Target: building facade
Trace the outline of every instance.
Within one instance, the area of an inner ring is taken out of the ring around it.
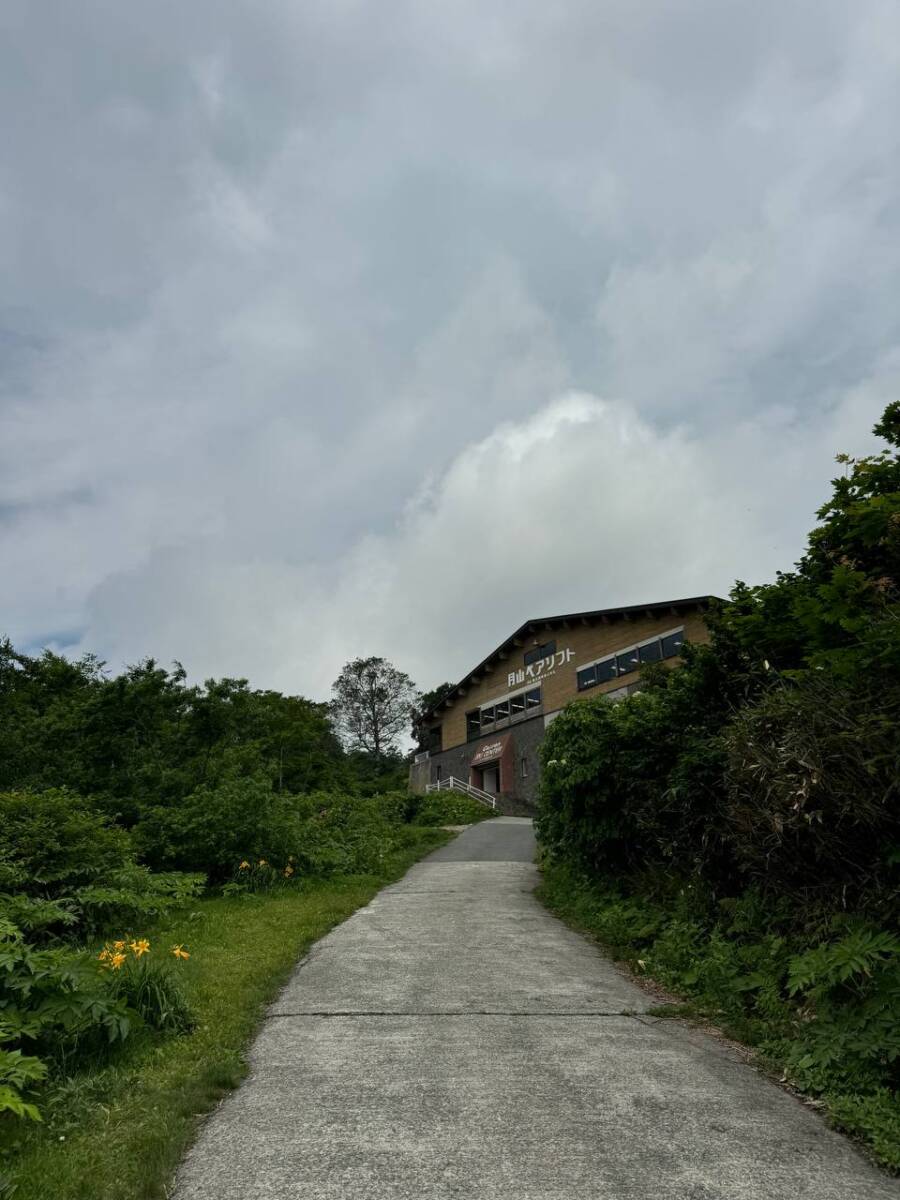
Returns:
[[[604,693],[614,700],[638,690],[640,666],[654,661],[677,666],[683,642],[703,643],[709,640],[705,616],[712,598],[706,596],[647,605],[570,614],[528,621],[456,685],[444,701],[425,716],[429,748],[415,757],[410,769],[410,787],[417,793],[452,776],[496,796],[500,811],[528,813],[536,806],[540,767],[538,751],[546,728],[569,702]]]

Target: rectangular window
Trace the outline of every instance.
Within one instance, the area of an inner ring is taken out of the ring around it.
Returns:
[[[596,667],[593,665],[577,671],[577,682],[578,690],[583,690],[595,686],[597,682]]]
[[[437,763],[435,770],[435,782],[440,782],[442,775],[442,765]]]
[[[431,728],[428,732],[426,745],[430,753],[440,753],[442,746],[442,726],[439,725]]]
[[[495,719],[497,722],[508,719],[510,714],[510,706],[508,700],[504,700],[495,705]]]
[[[595,670],[596,674],[596,681],[598,684],[606,682],[616,677],[616,661],[613,656],[596,664]]]
[[[480,735],[480,710],[472,710],[466,714],[466,718],[467,736],[469,739],[476,738]]]
[[[526,711],[532,711],[541,705],[541,688],[536,688],[525,693]]]
[[[618,675],[626,674],[637,670],[639,663],[638,652],[636,648],[617,655],[616,659]]]
[[[664,658],[669,658],[679,655],[684,641],[684,632],[681,630],[668,635],[662,639],[662,653]]]
[[[521,758],[521,776],[525,779],[528,775],[528,767],[527,758],[523,755]]]
[[[555,640],[533,647],[524,653],[524,663],[526,666],[555,654],[556,650],[556,642]]]
[[[662,657],[662,652],[660,640],[656,640],[640,647],[639,650],[641,664],[646,663],[659,661]]]
[[[492,706],[481,709],[481,725],[482,729],[489,725],[493,725],[494,719],[494,708]]]
[[[510,715],[514,718],[525,711],[525,701],[524,692],[510,698]]]

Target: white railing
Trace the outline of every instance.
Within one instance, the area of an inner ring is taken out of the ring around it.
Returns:
[[[445,790],[455,790],[467,795],[495,809],[497,801],[495,796],[463,780],[450,776],[448,778],[426,785],[426,792],[430,793]]]

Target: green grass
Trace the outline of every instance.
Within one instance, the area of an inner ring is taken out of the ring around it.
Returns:
[[[38,1098],[46,1117],[43,1126],[7,1123],[0,1133],[0,1196],[24,1200],[151,1200],[167,1196],[171,1177],[196,1128],[198,1119],[241,1081],[246,1071],[245,1051],[266,1007],[306,949],[402,873],[423,854],[448,840],[451,835],[438,829],[419,829],[413,846],[391,858],[380,875],[338,878],[243,897],[203,899],[170,918],[151,934],[162,947],[183,942],[192,957],[182,966],[185,991],[199,1022],[193,1033],[175,1038],[141,1032],[107,1065],[74,1076]]]

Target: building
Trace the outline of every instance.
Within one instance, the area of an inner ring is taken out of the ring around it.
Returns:
[[[456,685],[448,697],[426,715],[427,749],[416,756],[409,772],[412,791],[424,792],[427,786],[447,782],[451,777],[496,796],[501,812],[529,812],[536,804],[539,775],[538,749],[546,728],[567,704],[578,698],[605,694],[615,699],[639,689],[639,667],[651,661],[676,666],[684,640],[699,643],[709,641],[705,617],[712,597],[705,596],[659,603],[569,614],[527,621]]]

